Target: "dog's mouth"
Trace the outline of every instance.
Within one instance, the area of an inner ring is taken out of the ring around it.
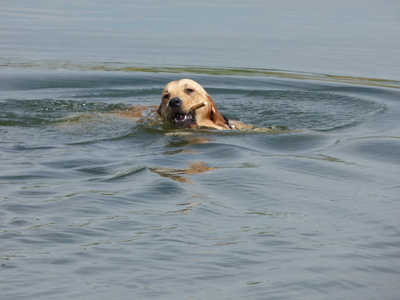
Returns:
[[[197,125],[196,118],[196,110],[203,107],[207,105],[204,101],[191,107],[189,111],[190,112],[184,113],[183,112],[177,110],[173,111],[172,117],[168,118],[169,120],[174,126],[179,127],[190,127],[192,128]]]
[[[185,114],[181,113],[176,113],[172,119],[173,124],[178,127],[187,127],[197,123],[196,122],[194,115],[190,112]]]

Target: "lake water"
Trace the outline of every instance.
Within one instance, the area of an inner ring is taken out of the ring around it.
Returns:
[[[304,1],[301,5],[296,1],[145,1],[44,1],[3,2],[0,14],[0,196],[0,299],[372,299],[399,299],[400,261],[399,199],[400,151],[400,4],[394,1]],[[274,132],[248,131],[176,130],[158,122],[139,123],[112,113],[135,104],[158,104],[165,83],[182,78],[192,78],[205,87],[225,116],[261,127],[277,126]]]

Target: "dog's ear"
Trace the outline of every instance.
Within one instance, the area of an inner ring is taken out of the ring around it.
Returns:
[[[228,129],[230,128],[227,126],[225,118],[220,114],[217,108],[215,103],[211,97],[207,94],[208,101],[211,107],[210,116],[209,116],[211,121],[218,126]]]

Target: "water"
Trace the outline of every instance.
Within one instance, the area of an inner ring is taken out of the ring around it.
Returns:
[[[100,3],[93,11],[91,3],[50,4],[44,1],[18,6],[10,2],[2,11],[1,32],[5,41],[0,50],[0,235],[1,299],[398,299],[400,294],[399,214],[400,116],[397,48],[398,43],[396,3],[370,1],[355,14],[356,2],[346,2],[347,7],[333,4],[328,7],[308,1],[296,10],[282,4],[252,1],[247,4],[232,1],[230,7],[206,2],[182,6],[155,1],[144,4]],[[113,114],[134,104],[158,104],[163,87],[168,81],[190,77],[205,87],[223,114],[261,128],[275,126],[279,129],[273,132],[242,132],[175,130],[157,122],[139,123]],[[171,50],[175,40],[169,39],[176,30],[181,38],[194,29],[204,33],[200,39],[177,50]],[[346,30],[340,39],[329,30],[317,46],[310,41],[341,21],[342,28],[353,29],[354,22],[359,22],[358,31]],[[331,44],[337,44],[328,54],[312,57],[310,49],[328,49]],[[232,48],[234,37],[252,42]],[[281,43],[264,48],[274,33]],[[372,59],[379,50],[374,45],[387,53],[379,61]],[[136,25],[139,29],[132,40],[124,39]],[[325,18],[334,7],[337,18]],[[313,12],[320,12],[312,22],[307,16]],[[203,15],[211,16],[208,23],[199,22]],[[231,17],[218,18],[223,11],[231,13]],[[362,27],[372,33],[368,37],[362,34]],[[376,24],[386,11],[385,22]],[[180,21],[186,21],[186,28],[180,27]],[[223,44],[214,43],[223,36]],[[287,52],[296,56],[285,59]],[[52,39],[61,33],[65,38]],[[100,44],[106,48],[94,51]],[[105,36],[112,44],[104,43]],[[242,55],[250,51],[254,56]]]
[[[5,65],[68,67],[72,64],[94,62],[114,62],[126,64],[157,66],[186,66],[260,68],[338,75],[346,75],[399,80],[400,74],[399,50],[400,46],[400,2],[391,0],[364,0],[362,4],[357,0],[339,0],[332,3],[318,0],[307,0],[300,5],[297,0],[279,1],[252,0],[244,2],[239,0],[201,1],[168,0],[138,1],[116,0],[112,2],[104,1],[63,1],[35,0],[3,1],[0,13],[1,56]]]

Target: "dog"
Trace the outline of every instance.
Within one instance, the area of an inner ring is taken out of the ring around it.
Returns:
[[[201,85],[190,79],[182,79],[180,80],[171,82],[166,85],[162,93],[161,102],[156,111],[159,116],[166,122],[178,128],[209,128],[221,130],[237,130],[250,129],[254,126],[245,124],[239,121],[230,120],[222,115],[219,111],[215,103],[211,97]]]
[[[162,93],[161,102],[159,105],[136,105],[124,111],[119,111],[113,112],[120,116],[133,119],[140,123],[151,121],[152,112],[154,113],[166,123],[177,128],[186,129],[206,129],[229,130],[247,130],[254,129],[254,126],[238,121],[229,119],[223,116],[219,111],[214,101],[211,97],[201,85],[193,80],[189,79],[182,79],[180,80],[171,82],[166,85]]]

